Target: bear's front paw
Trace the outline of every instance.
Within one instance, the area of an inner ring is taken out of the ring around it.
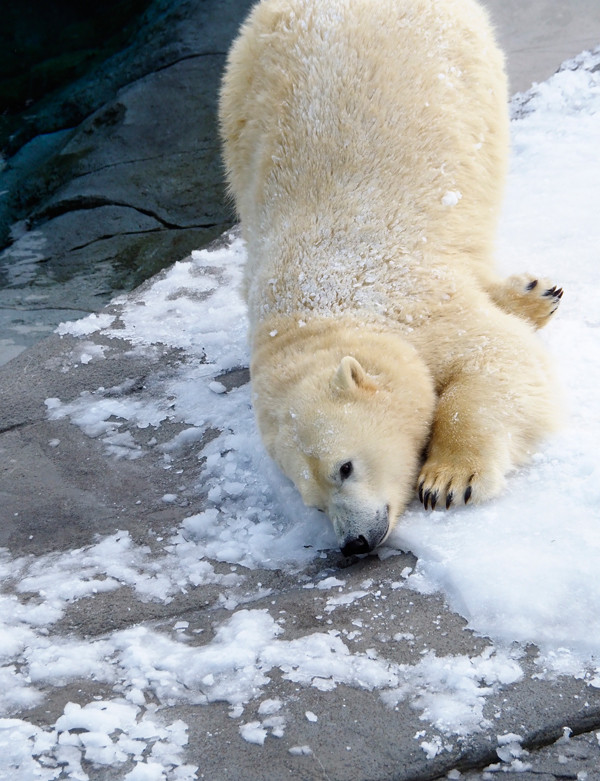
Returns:
[[[457,463],[446,465],[428,460],[423,467],[419,476],[417,484],[419,499],[426,509],[434,510],[438,504],[448,509],[453,505],[467,504],[471,501],[477,502],[482,501],[499,492],[503,481],[502,475],[494,469],[486,469],[470,463],[461,465]]]
[[[425,467],[419,476],[418,487],[418,496],[425,509],[434,510],[439,503],[449,509],[452,504],[459,503],[467,504],[471,500],[473,492],[472,482],[475,477],[474,472],[465,479],[459,479],[455,476],[449,477],[445,472],[431,473]]]

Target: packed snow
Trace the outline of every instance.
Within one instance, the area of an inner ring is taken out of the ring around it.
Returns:
[[[567,63],[556,76],[514,100],[512,164],[500,236],[499,265],[505,274],[528,270],[548,277],[566,290],[558,315],[541,337],[554,357],[557,375],[564,385],[568,412],[563,430],[535,453],[531,464],[510,477],[505,495],[487,505],[426,513],[415,501],[409,508],[380,558],[408,549],[419,558],[415,569],[405,568],[392,587],[440,594],[473,630],[494,642],[477,656],[422,654],[417,662],[405,665],[353,645],[353,632],[336,629],[336,617],[345,607],[379,599],[380,584],[370,579],[351,589],[341,574],[313,582],[302,574],[310,563],[336,546],[335,536],[321,514],[307,509],[261,448],[253,417],[249,384],[228,385],[229,374],[248,365],[245,312],[237,292],[246,251],[239,237],[222,249],[197,252],[121,302],[118,316],[102,314],[59,326],[58,333],[79,337],[72,361],[83,364],[110,359],[110,339],[129,340],[132,349],[151,357],[158,344],[182,349],[187,359],[169,376],[129,397],[117,388],[90,388],[75,400],[47,399],[49,419],[66,419],[103,445],[107,458],[142,459],[152,452],[169,469],[175,454],[190,443],[199,443],[206,428],[220,432],[203,447],[204,470],[198,493],[206,497],[202,511],[188,516],[164,543],[161,556],[134,540],[125,529],[84,548],[31,559],[0,551],[0,578],[15,591],[0,596],[0,778],[54,780],[64,768],[71,779],[88,779],[85,762],[113,768],[113,778],[183,780],[196,778],[198,769],[185,763],[188,725],[168,719],[168,704],[225,702],[238,725],[239,739],[258,746],[287,734],[286,702],[269,691],[273,670],[285,681],[329,693],[343,683],[375,693],[391,708],[408,700],[426,727],[414,736],[428,759],[448,750],[456,740],[490,726],[483,713],[486,697],[523,677],[515,642],[539,646],[539,676],[571,674],[600,689],[600,471],[596,445],[600,438],[598,341],[600,281],[596,272],[600,243],[598,157],[600,137],[600,49]],[[72,604],[125,586],[137,600],[168,603],[180,590],[204,584],[218,585],[229,613],[203,646],[191,641],[201,633],[188,621],[176,621],[170,629],[138,625],[97,638],[63,637],[51,631]],[[265,608],[244,607],[240,590],[246,571],[258,568],[289,570],[324,600],[322,631],[288,638],[285,621]],[[82,679],[94,680],[110,693],[83,705],[69,702],[54,723],[40,728],[12,715],[44,702],[44,689]],[[500,762],[525,766],[519,734],[497,736]],[[159,429],[167,420],[185,424],[182,432],[161,446],[136,432]],[[413,643],[411,628],[400,625],[389,643]],[[300,742],[287,750],[294,756],[311,755],[311,746]],[[305,711],[306,721],[317,728],[320,714]],[[89,339],[94,333],[105,337],[101,348]],[[178,501],[174,492],[163,497],[165,504]],[[362,631],[362,619],[354,619],[356,635]],[[261,701],[249,714],[246,706]]]

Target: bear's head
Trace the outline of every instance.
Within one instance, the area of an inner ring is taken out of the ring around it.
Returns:
[[[435,403],[432,383],[425,366],[412,356],[405,367],[395,365],[390,372],[367,372],[358,358],[348,355],[324,368],[321,360],[313,361],[310,370],[300,371],[270,393],[257,391],[255,403],[260,428],[269,452],[289,478],[294,482],[306,504],[323,510],[331,519],[341,551],[347,555],[370,552],[384,540],[413,496],[421,454],[425,446]]]

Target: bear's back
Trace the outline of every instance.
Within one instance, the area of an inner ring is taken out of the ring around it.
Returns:
[[[331,290],[342,277],[355,291],[368,286],[375,291],[366,305],[383,306],[384,287],[406,275],[411,263],[423,267],[450,257],[457,262],[488,263],[501,199],[508,139],[507,92],[503,63],[483,10],[472,0],[263,0],[252,12],[230,54],[221,97],[221,120],[228,177],[248,244],[251,317],[258,318],[280,304],[283,311],[332,305],[333,300],[347,300],[348,290]],[[313,296],[296,281],[297,272],[310,282],[312,292],[328,288],[330,295]]]

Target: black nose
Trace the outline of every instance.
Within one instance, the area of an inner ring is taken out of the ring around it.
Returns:
[[[356,539],[351,540],[344,545],[341,549],[343,555],[348,556],[367,553],[371,551],[372,547],[363,535],[359,535]]]

